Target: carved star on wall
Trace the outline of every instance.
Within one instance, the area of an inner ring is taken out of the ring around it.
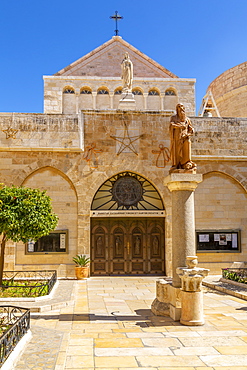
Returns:
[[[18,130],[13,129],[10,127],[6,128],[8,129],[2,130],[6,135],[6,139],[7,139],[11,138],[16,139],[16,132],[17,134]]]
[[[113,136],[109,136],[113,139],[120,143],[120,146],[118,150],[117,155],[121,154],[125,149],[129,149],[131,151],[135,154],[138,155],[138,154],[135,147],[134,147],[133,143],[143,136],[143,135],[130,136],[127,125],[128,124],[124,123],[124,135],[123,137]]]

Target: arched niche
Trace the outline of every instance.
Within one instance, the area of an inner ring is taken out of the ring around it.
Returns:
[[[200,231],[203,230],[241,230],[241,246],[240,253],[232,253],[226,253],[222,252],[218,253],[200,253],[199,261],[208,263],[207,267],[211,269],[212,273],[220,271],[220,267],[228,267],[235,261],[243,261],[247,260],[247,193],[237,180],[230,176],[221,172],[214,171],[204,175],[203,180],[198,186],[195,192],[195,218],[196,230]]]
[[[71,114],[76,113],[76,97],[75,90],[74,88],[70,86],[66,86],[63,90],[63,98],[62,96],[63,102],[62,101],[63,109],[63,113],[66,114]]]
[[[77,252],[77,196],[73,185],[67,176],[60,171],[52,167],[43,167],[33,172],[23,181],[22,186],[44,190],[46,190],[47,194],[51,197],[53,211],[58,215],[59,219],[56,230],[68,230],[68,246],[67,251],[69,252],[65,254],[56,253],[58,254],[41,254],[37,255],[25,254],[25,246],[21,243],[17,245],[17,249],[16,264],[23,264],[36,265],[33,268],[37,269],[37,264],[41,269],[48,265],[52,268],[57,268],[57,265],[62,264],[70,264],[73,256],[75,256]]]
[[[135,173],[126,171],[116,174],[107,180],[100,186],[93,199],[91,207],[92,210],[164,210],[164,205],[160,195],[155,187],[145,178]]]

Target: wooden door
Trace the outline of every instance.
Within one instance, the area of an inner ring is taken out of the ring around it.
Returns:
[[[94,218],[91,224],[91,275],[123,275],[156,274],[164,274],[164,249],[165,245],[164,240],[164,218],[123,218],[119,219],[115,218]]]

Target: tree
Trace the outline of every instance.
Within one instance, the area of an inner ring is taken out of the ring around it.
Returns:
[[[50,231],[55,229],[59,218],[52,212],[51,199],[45,192],[38,189],[34,189],[22,187],[8,187],[1,184],[0,189],[0,235],[2,235],[1,248],[0,273],[0,286],[2,285],[4,262],[4,255],[6,242],[9,240],[16,242],[21,241],[25,244],[30,239],[35,241],[44,235],[48,235]]]

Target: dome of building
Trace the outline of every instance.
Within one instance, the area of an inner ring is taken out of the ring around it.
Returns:
[[[212,81],[207,90],[207,92],[211,92],[214,98],[221,117],[247,117],[247,107],[246,103],[247,99],[247,61],[234,67],[229,69]]]

